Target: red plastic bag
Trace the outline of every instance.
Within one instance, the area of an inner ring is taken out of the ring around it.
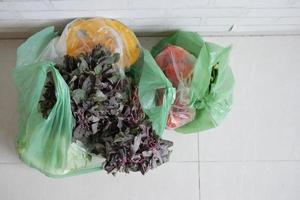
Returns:
[[[167,122],[167,128],[177,128],[193,120],[195,116],[195,109],[188,106],[189,102],[189,89],[192,77],[193,68],[196,60],[194,56],[184,49],[180,47],[172,45],[167,45],[155,58],[155,60],[172,84],[176,89],[176,98],[169,112]],[[159,97],[158,104],[160,104],[162,100],[161,101]]]

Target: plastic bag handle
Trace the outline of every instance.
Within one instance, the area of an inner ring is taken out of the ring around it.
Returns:
[[[141,77],[139,83],[139,97],[141,105],[144,111],[150,119],[152,123],[153,128],[156,132],[157,135],[161,136],[163,133],[165,128],[169,110],[170,110],[171,106],[175,99],[176,91],[172,86],[171,82],[166,78],[164,74],[151,55],[150,52],[143,48],[144,64],[143,62]],[[156,104],[155,98],[157,89],[164,89],[163,100],[162,105],[158,106]]]
[[[58,170],[63,170],[67,164],[68,149],[71,142],[72,133],[72,129],[74,121],[71,110],[69,90],[67,85],[52,62],[36,62],[36,63],[19,67],[15,69],[14,76],[19,95],[19,106],[20,114],[19,125],[20,123],[19,133],[17,139],[17,150],[23,160],[30,165],[43,170],[44,173],[56,174]],[[52,72],[55,85],[56,102],[51,111],[47,119],[44,119],[39,109],[39,102],[42,92],[48,71]]]

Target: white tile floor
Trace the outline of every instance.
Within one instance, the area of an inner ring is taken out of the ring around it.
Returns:
[[[100,172],[62,179],[50,179],[21,163],[18,158],[14,149],[14,140],[17,128],[16,92],[11,80],[10,72],[14,65],[16,48],[24,40],[0,40],[0,199],[8,200],[27,199],[33,200],[64,199],[83,200],[103,199],[150,200],[156,199],[167,200],[283,200],[300,200],[300,107],[298,103],[300,99],[300,36],[269,36],[267,37],[206,37],[207,40],[225,45],[232,44],[231,64],[236,78],[235,103],[231,113],[220,127],[197,135],[182,135],[171,132],[165,134],[166,138],[173,140],[175,144],[171,162],[149,173],[144,177],[138,174],[110,176]],[[142,44],[149,48],[160,38],[141,38]]]

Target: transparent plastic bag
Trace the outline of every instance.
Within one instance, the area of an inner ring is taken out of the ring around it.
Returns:
[[[108,38],[113,40],[111,48],[116,52],[120,53],[121,60],[117,65],[126,67],[136,61],[130,55],[134,53],[136,59],[139,57],[140,51],[137,39],[131,31],[123,25],[120,26],[123,28],[116,28],[117,21],[103,18],[97,18],[95,19],[79,19],[72,22],[66,26],[61,36],[58,36],[53,27],[46,28],[32,36],[17,49],[17,56],[16,67],[13,73],[14,81],[18,91],[19,123],[19,128],[16,147],[20,157],[27,164],[39,170],[48,176],[55,177],[60,177],[84,173],[102,169],[101,163],[103,163],[105,159],[100,156],[89,153],[80,143],[72,142],[72,135],[75,122],[71,110],[69,89],[66,83],[56,68],[54,64],[62,64],[65,54],[77,55],[89,51],[96,45],[101,44],[102,38],[106,43]],[[56,102],[46,120],[42,115],[39,108],[39,102],[47,76],[51,72],[55,85]],[[83,38],[80,34],[73,36],[70,32],[74,27],[79,26],[78,21],[83,24],[79,32],[88,32],[90,27],[102,36],[97,39],[93,40],[96,36],[91,34],[92,43],[88,38]],[[133,49],[128,48],[128,41],[132,41]],[[76,49],[72,44],[67,41],[73,39]],[[125,40],[125,35],[132,38]]]
[[[170,81],[176,90],[176,96],[175,100],[170,109],[168,116],[167,122],[166,124],[167,128],[177,128],[193,120],[195,115],[195,109],[190,107],[189,106],[189,90],[192,78],[192,74],[196,59],[194,56],[182,48],[174,45],[167,45],[155,58],[156,62],[160,67],[166,76]]]
[[[123,24],[118,21],[113,19],[101,18],[93,18],[89,19],[76,19],[66,25],[61,35],[53,38],[45,49],[41,54],[40,59],[43,60],[47,59],[59,64],[62,64],[63,59],[64,55],[77,56],[82,53],[91,52],[94,47],[99,44],[104,45],[111,53],[120,53],[120,59],[118,63],[119,66],[123,66],[125,68],[129,67],[137,61],[140,55],[140,45],[138,41],[133,32],[129,29]]]

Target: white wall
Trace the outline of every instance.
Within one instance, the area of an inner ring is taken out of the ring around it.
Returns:
[[[138,32],[154,32],[167,31],[180,28],[193,31],[213,33],[218,32],[242,33],[249,32],[263,33],[270,32],[300,32],[300,0],[94,0],[90,1],[78,0],[73,1],[63,0],[42,0],[38,1],[14,0],[0,0],[0,34],[8,35],[13,32],[32,32],[38,30],[43,27],[54,24],[59,27],[63,27],[70,19],[77,17],[83,17],[100,16],[118,18]]]

